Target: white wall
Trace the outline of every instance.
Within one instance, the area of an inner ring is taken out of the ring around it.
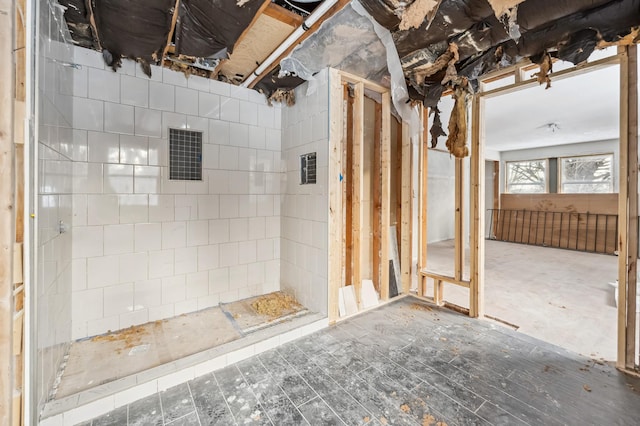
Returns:
[[[282,140],[282,154],[286,176],[282,198],[281,283],[284,290],[292,292],[302,304],[317,312],[327,313],[328,253],[328,154],[329,139],[328,128],[329,124],[328,115],[328,73],[326,69],[314,77],[319,81],[316,93],[306,96],[307,83],[296,89],[296,106],[283,109]],[[299,156],[311,152],[317,152],[317,183],[313,185],[299,185],[300,163]]]
[[[455,226],[454,228],[455,208],[455,158],[449,154],[431,149],[428,153],[428,180],[427,235],[427,242],[430,243],[454,238]]]
[[[281,108],[268,106],[263,96],[254,91],[195,76],[187,78],[181,73],[153,66],[150,80],[133,61],[124,60],[122,69],[116,73],[105,67],[100,53],[75,47],[73,60],[82,66],[74,70],[73,103],[73,175],[73,338],[77,339],[202,309],[279,289],[280,188]],[[203,181],[172,181],[168,179],[168,131],[170,127],[203,131]]]
[[[60,8],[51,7],[50,2],[39,2],[39,37],[37,41],[37,110],[38,122],[37,135],[38,169],[37,205],[36,218],[38,240],[36,244],[37,252],[36,277],[35,294],[35,338],[37,349],[36,364],[37,406],[39,410],[46,401],[71,338],[71,232],[59,232],[59,221],[70,227],[72,223],[72,124],[69,118],[72,114],[73,104],[69,92],[73,84],[72,68],[63,66],[62,62],[72,60],[72,47],[63,43],[63,35],[66,30]]]

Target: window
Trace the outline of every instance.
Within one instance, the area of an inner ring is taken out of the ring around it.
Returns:
[[[316,184],[316,152],[305,154],[300,156],[300,184]]]
[[[528,161],[507,162],[506,165],[507,186],[506,191],[509,193],[542,193],[546,192],[546,178],[547,160],[532,160]]]
[[[177,129],[169,129],[169,133],[170,169],[169,174],[170,180],[202,180],[202,132]]]
[[[613,154],[605,154],[603,155],[596,155],[562,158],[560,176],[562,193],[613,193]]]

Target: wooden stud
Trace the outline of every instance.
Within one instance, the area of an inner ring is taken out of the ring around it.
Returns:
[[[351,0],[338,0],[338,2],[333,6],[317,21],[294,43],[287,49],[268,67],[248,86],[252,88],[258,83],[267,75],[271,73],[284,57],[288,56],[294,48],[298,46],[303,41],[315,32],[320,26],[324,22],[347,5]]]
[[[381,261],[382,247],[381,243],[382,231],[382,195],[381,191],[382,171],[381,153],[382,149],[382,105],[376,102],[374,115],[373,166],[371,169],[372,177],[372,184],[371,184],[373,212],[372,225],[372,233],[373,237],[372,246],[372,257],[373,270],[372,278],[375,288],[379,294],[382,287],[381,274]]]
[[[422,130],[419,145],[420,158],[419,171],[419,210],[418,214],[419,220],[419,240],[418,244],[419,260],[418,271],[426,269],[427,265],[427,245],[428,235],[427,228],[428,184],[428,108],[421,108],[421,118]],[[425,296],[427,280],[421,275],[418,292],[418,296]]]
[[[20,102],[24,102],[26,99],[26,39],[25,35],[26,33],[26,0],[17,0],[16,4],[15,17],[16,32],[15,35],[15,64],[16,68],[15,79],[15,99]]]
[[[629,197],[629,112],[629,62],[626,48],[618,47],[618,53],[620,64],[620,120],[619,177],[618,235],[617,239],[618,243],[618,315],[617,327],[618,335],[617,367],[622,369],[626,368],[627,343],[627,285],[629,277],[628,270],[628,241]]]
[[[354,89],[353,120],[353,151],[352,176],[353,189],[352,198],[352,246],[353,268],[353,283],[356,294],[356,300],[360,308],[360,292],[363,278],[362,273],[362,243],[364,239],[365,230],[363,226],[363,210],[362,201],[364,197],[364,166],[363,162],[364,158],[364,84],[361,82],[355,84]]]
[[[437,278],[433,278],[434,284],[434,290],[433,295],[434,303],[439,306],[443,306],[444,305],[443,294],[443,288],[444,290],[443,282],[442,280]]]
[[[482,102],[481,97],[476,95],[473,99],[472,110],[472,128],[470,176],[471,203],[470,244],[470,301],[469,316],[474,317],[482,317],[484,313],[484,262],[485,258],[484,249],[485,220],[484,161],[484,147],[482,129]]]
[[[628,234],[628,261],[627,320],[627,346],[626,365],[627,369],[634,369],[636,365],[636,354],[638,350],[636,339],[637,279],[638,239],[638,118],[638,76],[637,45],[626,46],[628,57],[627,65],[628,69],[628,82],[627,86],[628,94],[627,131],[629,143],[628,165],[629,177],[629,186],[628,191],[629,195]]]
[[[348,285],[353,284],[353,205],[352,201],[353,195],[353,137],[354,133],[353,122],[353,111],[354,97],[349,95],[350,90],[347,84],[344,84],[344,94],[346,102],[346,122],[345,137],[343,149],[343,157],[345,162],[344,175],[346,182],[343,186],[344,196],[344,248],[345,252],[344,261],[344,271],[345,269],[343,285]]]
[[[330,325],[335,323],[339,317],[338,304],[338,295],[342,280],[342,249],[343,245],[342,234],[342,181],[339,177],[343,175],[342,160],[343,111],[343,94],[340,76],[337,70],[330,68],[329,73],[330,100],[329,111],[330,128],[329,133],[329,165],[328,169],[329,201],[329,221],[328,225],[329,235],[328,243],[329,263],[328,304],[328,317]]]
[[[619,245],[618,249],[619,261],[618,312],[618,357],[617,364],[619,368],[635,369],[636,349],[636,298],[638,243],[638,135],[637,60],[637,46],[618,46],[618,54],[620,58],[620,172],[619,207]]]
[[[380,298],[384,301],[389,299],[389,240],[390,218],[390,205],[391,154],[390,146],[391,142],[390,133],[390,123],[391,117],[390,96],[389,92],[382,93],[382,121],[381,130],[382,134],[381,141],[381,173],[380,178],[381,210],[380,214],[381,220],[381,228],[380,245],[381,249],[380,256],[381,269],[380,278],[381,287],[380,292]]]
[[[179,17],[180,0],[176,0],[175,4],[169,32],[167,37],[167,41],[162,55],[161,62],[165,59],[169,50],[175,29],[177,23],[178,15]],[[245,31],[243,34],[247,33]]]
[[[493,161],[493,202],[492,209],[494,210],[493,215],[493,221],[492,228],[494,231],[494,233],[497,228],[498,222],[498,212],[500,209],[500,161]],[[492,237],[491,235],[488,237]]]
[[[91,26],[92,32],[93,30],[94,40],[97,45],[97,50],[100,51],[102,50],[102,47],[97,27],[95,20],[95,16],[93,10],[93,1],[91,0],[87,0],[86,3],[88,9],[89,17],[89,22]]]
[[[464,217],[463,213],[464,205],[464,168],[463,159],[457,158],[455,160],[455,214],[454,223],[455,229],[454,234],[455,238],[454,245],[454,275],[456,280],[462,280],[464,269]]]
[[[458,280],[452,277],[442,274],[435,273],[427,271],[421,271],[420,273],[422,276],[449,283],[457,285],[462,287],[469,288],[471,283],[467,280]]]
[[[400,262],[402,289],[403,294],[409,294],[411,287],[411,271],[412,261],[411,244],[411,213],[412,215],[411,202],[411,137],[408,124],[404,121],[402,125],[401,178],[401,237]]]
[[[14,77],[15,69],[12,65],[14,60],[13,54],[15,3],[11,0],[0,0],[0,63],[4,64],[0,69],[0,231],[0,367],[0,425],[11,425],[15,417],[12,413],[14,386],[13,382],[14,368],[14,359],[12,355],[13,315],[12,309],[13,289],[13,250],[15,239],[14,181],[15,177],[13,127],[14,123],[13,113],[15,90],[15,82]]]
[[[281,6],[268,0],[266,3],[269,5],[264,10],[264,14],[278,20],[279,21],[296,28],[300,26],[304,22],[304,18],[300,15],[288,10]]]

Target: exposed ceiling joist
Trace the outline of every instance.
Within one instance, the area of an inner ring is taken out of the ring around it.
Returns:
[[[269,2],[268,7],[264,10],[264,14],[280,21],[284,23],[297,28],[304,22],[304,18],[300,15],[295,13],[280,6],[275,3]]]

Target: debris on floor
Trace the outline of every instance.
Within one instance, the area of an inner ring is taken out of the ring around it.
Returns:
[[[289,311],[301,309],[303,307],[291,296],[282,292],[276,292],[270,294],[259,297],[259,298],[251,303],[252,308],[259,314],[268,316],[276,319]]]
[[[90,340],[94,342],[114,342],[116,341],[124,343],[124,348],[128,349],[132,348],[140,343],[143,336],[148,334],[148,330],[142,326],[131,326],[129,328],[119,331],[103,335],[95,336]]]

